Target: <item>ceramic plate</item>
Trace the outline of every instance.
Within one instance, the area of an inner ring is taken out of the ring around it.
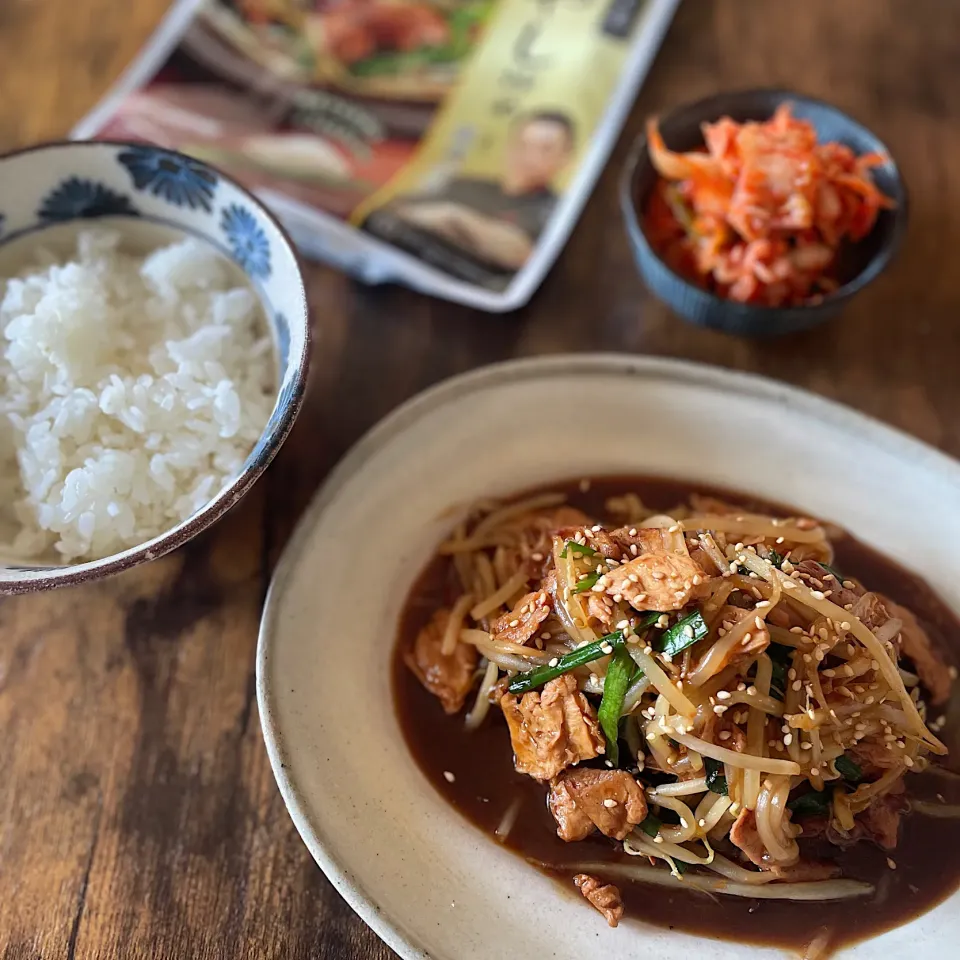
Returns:
[[[258,649],[257,692],[266,744],[277,782],[299,832],[318,863],[358,914],[404,959],[501,960],[505,957],[626,960],[696,956],[705,960],[780,958],[783,952],[702,939],[632,922],[610,931],[581,900],[492,842],[437,795],[410,757],[395,718],[389,680],[389,657],[403,600],[414,579],[465,504],[473,499],[585,474],[644,473],[720,485],[791,504],[840,523],[880,551],[897,554],[928,581],[954,609],[960,609],[960,581],[946,577],[960,533],[960,465],[920,443],[840,406],[767,380],[684,363],[626,356],[571,356],[506,363],[450,380],[405,404],[360,441],[335,470],[312,504],[278,567],[265,607]],[[937,950],[949,956],[960,936],[960,893],[917,921],[841,953],[845,960]],[[615,415],[598,417],[595,396]],[[731,422],[741,427],[736,444],[728,440]],[[589,467],[576,458],[589,449]]]

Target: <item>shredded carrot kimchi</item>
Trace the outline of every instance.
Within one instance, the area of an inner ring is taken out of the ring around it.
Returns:
[[[888,157],[875,153],[858,156],[847,146],[834,142],[819,144],[812,123],[792,117],[790,104],[782,104],[769,121],[738,123],[727,117],[703,126],[705,150],[682,154],[666,148],[655,119],[648,123],[647,135],[651,159],[660,176],[645,210],[646,233],[659,254],[672,269],[726,298],[769,306],[791,306],[815,301],[839,286],[834,270],[841,242],[862,240],[873,228],[880,210],[895,206],[874,184],[869,168],[885,163]]]

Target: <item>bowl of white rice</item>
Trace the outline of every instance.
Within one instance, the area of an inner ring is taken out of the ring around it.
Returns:
[[[72,142],[43,145],[0,157],[0,594],[19,593],[90,580],[165,554],[216,520],[242,497],[273,458],[292,426],[304,393],[310,341],[306,298],[297,257],[286,234],[256,198],[224,174],[188,156],[149,145],[102,142]]]

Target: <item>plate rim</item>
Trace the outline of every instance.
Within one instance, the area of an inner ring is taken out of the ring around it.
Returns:
[[[273,776],[288,812],[302,841],[331,884],[362,921],[404,960],[434,960],[397,919],[388,918],[345,863],[329,852],[326,834],[312,819],[289,769],[282,759],[282,734],[277,724],[270,681],[269,635],[277,617],[280,596],[310,534],[327,507],[349,481],[385,443],[450,398],[519,381],[570,374],[601,373],[648,379],[661,379],[716,389],[733,388],[755,399],[775,403],[787,412],[798,411],[831,427],[867,439],[881,449],[915,461],[920,468],[960,482],[960,461],[898,428],[837,401],[758,374],[676,358],[600,352],[512,358],[453,375],[410,397],[361,435],[323,480],[302,514],[274,570],[262,608],[255,661],[255,685],[261,729]]]

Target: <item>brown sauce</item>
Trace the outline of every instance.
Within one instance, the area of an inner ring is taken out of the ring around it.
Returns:
[[[704,936],[800,950],[825,928],[830,929],[830,950],[882,933],[928,911],[960,887],[960,820],[938,819],[910,813],[902,818],[899,844],[891,855],[866,841],[840,853],[828,845],[825,852],[837,858],[846,876],[875,884],[875,896],[848,901],[804,903],[749,900],[639,884],[609,877],[622,891],[626,911],[620,934],[631,937],[629,918]],[[631,860],[600,835],[574,844],[560,840],[545,803],[546,787],[514,771],[509,734],[500,712],[492,709],[482,727],[472,734],[463,729],[463,713],[449,718],[404,665],[401,655],[438,606],[450,605],[458,592],[455,572],[447,558],[437,557],[426,567],[410,594],[402,618],[393,663],[393,687],[397,712],[408,746],[427,780],[463,815],[492,837],[505,812],[519,796],[521,810],[505,844],[533,865],[555,877],[584,907],[583,923],[604,923],[571,883],[576,862]],[[913,610],[937,643],[955,659],[960,648],[960,620],[923,582],[849,535],[835,542],[837,568]],[[709,493],[751,508],[788,516],[797,512],[699,485],[631,477],[595,479],[586,494],[575,484],[555,484],[545,489],[566,491],[570,503],[598,520],[605,520],[604,501],[610,496],[635,490],[647,506],[664,511],[686,500],[691,492]],[[960,803],[960,780],[929,772],[907,777],[908,792],[912,798]],[[951,749],[951,765],[960,769],[960,739],[950,723],[940,735]],[[448,782],[443,772],[454,773],[454,782]]]

